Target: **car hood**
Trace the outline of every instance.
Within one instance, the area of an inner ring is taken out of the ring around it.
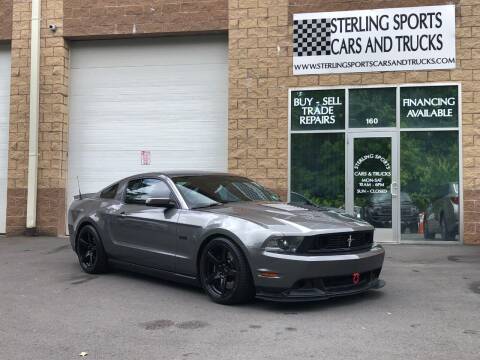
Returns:
[[[350,216],[340,210],[331,208],[322,209],[320,208],[315,210],[278,202],[237,202],[224,204],[206,209],[204,211],[236,217],[252,222],[269,229],[286,233],[314,233],[347,232],[374,229],[368,223]]]
[[[390,207],[392,206],[392,202],[390,201],[386,201],[384,202],[374,202],[367,204],[367,206],[372,207]],[[402,207],[412,207],[416,205],[412,202],[408,201],[404,201],[400,203]]]

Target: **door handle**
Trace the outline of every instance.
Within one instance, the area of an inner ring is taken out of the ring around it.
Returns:
[[[397,182],[393,181],[395,182],[392,182],[390,186],[390,190],[392,197],[394,197],[398,196],[398,193],[396,191],[398,189]],[[394,191],[395,190],[395,193]]]
[[[123,217],[126,216],[126,212],[123,211],[118,214]]]

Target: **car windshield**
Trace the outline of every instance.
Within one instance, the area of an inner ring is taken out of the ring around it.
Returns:
[[[278,196],[255,182],[246,178],[242,177],[223,175],[206,175],[204,176],[187,176],[175,177],[172,179],[190,208],[196,208],[212,206],[222,203],[246,201],[280,201]]]

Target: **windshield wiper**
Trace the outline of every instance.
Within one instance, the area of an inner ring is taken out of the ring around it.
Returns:
[[[219,202],[214,202],[216,203],[206,204],[208,205],[203,205],[192,207],[192,209],[195,209],[206,208],[212,207],[223,204]]]

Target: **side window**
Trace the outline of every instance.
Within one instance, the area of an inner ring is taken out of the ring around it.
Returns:
[[[118,188],[118,183],[107,188],[101,192],[100,197],[106,199],[113,199],[116,195]]]
[[[166,198],[171,196],[171,191],[167,184],[163,181],[158,179],[150,179],[141,179],[133,180],[129,182],[126,190],[125,201],[127,203],[131,203],[144,204],[148,198]]]

